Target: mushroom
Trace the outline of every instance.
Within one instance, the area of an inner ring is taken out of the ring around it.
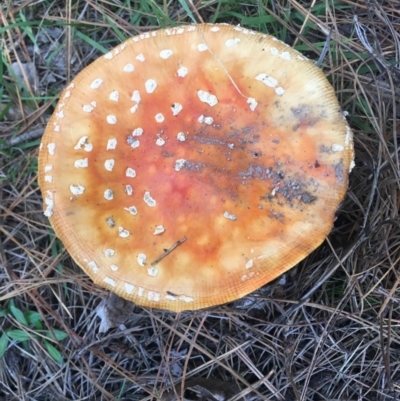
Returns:
[[[134,36],[85,68],[64,90],[44,134],[39,155],[39,182],[44,200],[44,213],[76,263],[98,284],[140,305],[177,311],[198,309],[238,299],[274,279],[295,265],[321,244],[332,228],[335,213],[347,190],[349,172],[354,164],[352,133],[344,118],[332,88],[321,70],[295,50],[273,37],[243,28],[222,24],[202,24],[165,29]]]

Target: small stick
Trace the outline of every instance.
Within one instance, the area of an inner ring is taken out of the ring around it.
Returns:
[[[164,258],[170,253],[178,246],[187,240],[187,239],[188,238],[184,237],[183,238],[179,240],[175,243],[168,249],[159,257],[154,261],[151,263],[151,267],[155,265]]]
[[[10,146],[15,146],[20,144],[22,142],[29,140],[35,139],[42,136],[44,131],[44,127],[39,127],[34,129],[33,129],[17,136],[6,141],[6,145],[12,147]]]

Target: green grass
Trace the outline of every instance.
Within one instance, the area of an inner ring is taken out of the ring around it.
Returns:
[[[55,329],[53,330],[45,330],[43,323],[43,316],[37,312],[32,310],[24,311],[15,306],[13,299],[11,299],[7,309],[0,310],[0,316],[8,321],[10,328],[5,329],[0,339],[0,358],[4,356],[10,341],[14,341],[14,343],[21,346],[27,353],[33,353],[29,343],[34,340],[43,345],[47,351],[49,356],[56,362],[60,364],[64,364],[64,359],[58,348],[51,343],[58,344],[58,342],[66,339],[69,335],[64,331]],[[11,327],[20,327],[17,329]]]

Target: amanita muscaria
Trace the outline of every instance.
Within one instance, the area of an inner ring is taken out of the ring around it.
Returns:
[[[323,73],[301,54],[275,38],[243,28],[220,24],[204,24],[165,29],[134,36],[85,68],[64,90],[43,137],[39,158],[39,182],[43,194],[45,215],[73,258],[95,282],[125,298],[144,306],[174,310],[197,309],[234,300],[247,294],[275,278],[295,265],[321,244],[332,228],[335,213],[346,192],[349,172],[354,164],[352,133],[344,119],[334,92]]]

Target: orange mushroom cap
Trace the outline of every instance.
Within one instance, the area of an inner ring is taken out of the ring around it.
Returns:
[[[342,114],[333,90],[323,73],[301,54],[275,38],[243,28],[220,24],[204,24],[159,30],[131,38],[85,68],[64,91],[44,134],[39,156],[39,182],[44,198],[44,212],[72,257],[96,283],[139,305],[174,310],[197,309],[227,302],[244,296],[288,270],[320,245],[332,228],[334,215],[347,189],[349,171],[353,164],[352,134]]]

